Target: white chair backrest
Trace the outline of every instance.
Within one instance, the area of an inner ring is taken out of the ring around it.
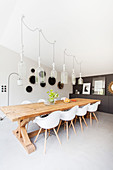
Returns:
[[[97,102],[89,106],[88,109],[89,112],[96,112],[98,108],[99,103],[100,105],[100,100],[99,102]]]
[[[74,106],[74,107],[67,111],[61,111],[60,116],[61,121],[62,120],[69,121],[73,119],[74,119],[75,116],[78,108],[80,108],[78,106]]]
[[[46,117],[42,118],[40,117],[36,117],[34,121],[36,123],[42,128],[45,129],[50,129],[55,127],[58,126],[60,119],[60,112],[62,111],[57,111],[53,112]]]
[[[81,116],[87,115],[86,114],[88,110],[88,107],[91,105],[89,104],[86,105],[81,108],[78,108],[76,115]]]
[[[47,101],[44,99],[40,99],[36,102],[39,103],[43,103],[41,102],[45,103]]]
[[[22,104],[31,104],[31,101],[26,100],[21,103]]]
[[[65,100],[66,98],[67,97],[62,97],[61,100]]]

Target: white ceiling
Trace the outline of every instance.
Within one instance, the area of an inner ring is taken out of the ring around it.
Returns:
[[[21,49],[20,42],[20,19],[23,13],[25,17],[25,21],[31,28],[37,27],[41,28],[46,37],[51,41],[56,40],[56,68],[58,71],[62,71],[63,58],[63,54],[65,47],[68,53],[75,55],[78,59],[78,61],[82,61],[82,76],[100,74],[113,73],[113,0],[97,0],[93,1],[89,0],[31,0],[0,0],[0,44],[16,52],[20,53]],[[38,37],[37,33],[29,32],[24,26],[24,34],[25,56],[37,61],[38,55]],[[42,37],[41,42],[41,59],[42,63],[50,67],[51,67],[52,63],[52,46],[46,43]],[[71,74],[72,68],[72,61],[73,61],[71,57],[66,57],[66,64],[69,74]],[[79,76],[79,65],[75,64],[76,75]]]

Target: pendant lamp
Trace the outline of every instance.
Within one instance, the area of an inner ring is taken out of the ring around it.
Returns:
[[[65,51],[67,50],[64,50],[64,58],[63,71],[61,73],[61,83],[66,84],[68,84],[68,73],[66,72],[65,59]]]
[[[74,67],[74,60],[75,56],[73,56],[73,64],[72,77],[72,84],[75,85],[76,84],[76,80]]]
[[[46,75],[43,68],[42,69],[40,62],[41,64],[40,59],[40,36],[41,30],[39,30],[39,52],[38,63],[38,67],[36,68],[35,75],[36,83],[40,82],[39,83],[39,84],[43,82],[44,83],[46,83]]]
[[[21,44],[22,52],[21,50],[20,60],[18,64],[18,72],[20,79],[24,79],[26,76],[26,66],[23,60],[24,55],[24,51],[23,38],[23,22],[24,16],[22,16],[21,21]]]
[[[80,76],[78,80],[78,84],[81,85],[83,84],[83,80],[81,76],[81,62],[80,65]]]
[[[56,41],[54,41],[53,46],[53,61],[51,73],[51,77],[57,79],[57,71],[55,69],[55,45]]]

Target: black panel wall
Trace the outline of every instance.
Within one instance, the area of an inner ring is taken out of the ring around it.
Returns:
[[[108,86],[111,81],[113,81],[113,74],[109,74],[111,75],[101,75],[97,76],[83,77],[83,78],[84,83],[91,83],[91,90],[92,88],[92,82],[93,78],[103,76],[105,77],[105,95],[92,95],[92,92],[90,92],[90,95],[86,95],[82,94],[82,91],[83,85],[79,85],[77,84],[73,86],[73,94],[69,94],[69,98],[86,98],[93,99],[97,99],[101,100],[101,105],[99,107],[99,111],[108,113],[112,113],[113,115],[113,94],[111,94],[108,90]],[[76,89],[80,91],[80,94],[75,94]],[[78,81],[78,77],[76,81],[77,83]]]

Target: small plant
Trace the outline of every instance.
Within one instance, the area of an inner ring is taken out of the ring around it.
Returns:
[[[50,103],[54,103],[54,99],[56,99],[60,96],[59,95],[57,92],[53,92],[52,88],[51,90],[46,93],[49,95],[49,99],[48,99]]]

